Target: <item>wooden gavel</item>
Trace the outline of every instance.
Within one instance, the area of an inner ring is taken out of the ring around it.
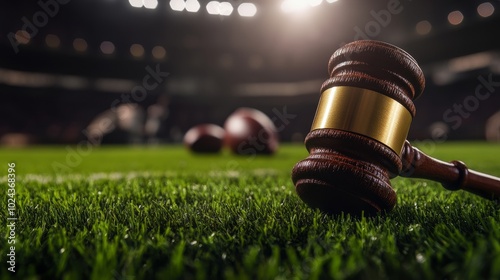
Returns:
[[[306,159],[299,162],[293,167],[292,178],[299,196],[308,205],[328,213],[372,214],[390,210],[395,206],[397,199],[396,194],[390,184],[390,178],[397,176],[431,179],[440,182],[447,190],[465,190],[489,199],[500,199],[500,179],[468,169],[465,164],[459,161],[448,163],[431,158],[412,146],[406,139],[411,123],[416,111],[413,102],[423,91],[425,84],[424,75],[414,58],[400,48],[380,41],[364,40],[344,45],[333,54],[328,65],[330,78],[323,83],[321,90],[321,96],[311,130],[305,140],[306,147],[310,154]]]

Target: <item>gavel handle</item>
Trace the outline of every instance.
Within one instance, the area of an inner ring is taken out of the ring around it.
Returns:
[[[468,169],[466,165],[460,161],[453,161],[450,163],[444,162],[430,157],[411,145],[407,140],[404,146],[402,155],[403,169],[399,175],[405,177],[419,178],[428,179],[439,182],[448,190],[464,190],[491,200],[500,200],[500,178]]]

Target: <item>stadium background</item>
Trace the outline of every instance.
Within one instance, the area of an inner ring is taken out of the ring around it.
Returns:
[[[500,38],[498,34],[500,15],[498,1],[360,1],[304,1],[300,11],[288,11],[287,1],[230,1],[218,4],[213,1],[136,1],[100,0],[42,1],[3,1],[0,10],[0,93],[0,143],[7,145],[76,143],[86,138],[85,129],[102,113],[129,102],[138,104],[137,117],[144,126],[155,105],[160,108],[159,127],[151,142],[145,134],[133,139],[116,131],[103,138],[103,143],[179,143],[184,133],[194,125],[205,122],[222,125],[226,117],[238,107],[254,107],[273,117],[276,110],[297,116],[279,133],[282,141],[302,141],[309,129],[318,102],[320,85],[327,77],[327,63],[330,56],[339,46],[357,39],[373,39],[386,41],[407,50],[419,63],[425,72],[427,85],[423,96],[416,101],[417,116],[412,125],[409,138],[415,141],[442,141],[451,139],[484,140],[489,125],[490,141],[498,141],[500,136],[500,95],[498,91],[500,79]],[[144,78],[152,72],[162,72],[157,84],[131,99],[135,87],[143,85]],[[483,100],[475,97],[476,89],[482,85]],[[456,105],[466,109],[461,113],[457,112]],[[243,4],[247,5],[246,9],[237,10]]]

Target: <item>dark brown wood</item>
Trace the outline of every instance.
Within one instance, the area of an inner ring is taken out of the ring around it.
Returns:
[[[357,214],[363,212],[368,215],[392,209],[396,202],[396,194],[390,184],[387,166],[393,166],[393,161],[397,161],[398,157],[388,148],[375,141],[360,135],[333,129],[322,129],[309,132],[306,141],[306,145],[310,153],[309,157],[296,164],[292,172],[292,177],[298,194],[305,203],[314,208],[318,208],[325,212],[334,214],[342,212]],[[394,158],[388,159],[380,155],[387,155]],[[373,160],[378,158],[383,161]]]
[[[500,199],[500,178],[478,172],[470,169],[461,161],[453,161],[449,163],[430,157],[411,145],[407,140],[403,149],[402,159],[403,167],[400,176],[407,177],[428,179],[439,182],[448,190],[464,190],[492,200],[496,200]]]
[[[363,213],[370,214],[391,210],[396,203],[396,194],[390,184],[390,178],[398,175],[429,179],[441,182],[446,188],[454,190],[463,189],[487,198],[498,199],[500,195],[500,179],[474,171],[469,170],[462,162],[456,161],[447,163],[431,158],[414,148],[407,142],[404,147],[402,157],[384,145],[365,136],[350,132],[333,129],[318,129],[310,132],[306,137],[305,144],[310,154],[307,158],[297,163],[292,170],[292,179],[299,197],[310,206],[328,213],[346,212],[356,215]],[[351,86],[372,90],[392,98],[405,106],[414,117],[415,109],[413,102],[423,91],[425,82],[423,74],[417,63],[409,54],[394,46],[382,42],[367,40],[354,42],[346,45],[335,52],[330,59],[328,67],[330,78],[322,84],[321,92],[333,86]]]
[[[382,42],[371,40],[361,40],[345,45],[334,52],[328,64],[328,70],[331,77],[324,82],[321,88],[321,92],[333,86],[351,86],[363,88],[375,91],[388,96],[396,100],[405,106],[414,117],[416,109],[412,101],[420,96],[425,86],[425,79],[423,73],[415,60],[407,53],[403,50],[393,45]]]
[[[402,164],[400,157],[386,146],[365,136],[334,129],[318,129],[310,132],[306,137],[305,144],[310,153],[309,157],[297,164],[292,171],[292,176],[298,195],[309,205],[329,213],[347,212],[354,214],[372,214],[392,209],[396,202],[396,194],[390,184],[390,178],[401,172]],[[376,41],[357,41],[338,49],[331,57],[328,67],[330,78],[322,85],[321,92],[333,86],[351,86],[373,90],[397,100],[407,108],[414,117],[415,108],[412,100],[421,94],[424,87],[424,76],[414,59],[404,51],[392,45]]]

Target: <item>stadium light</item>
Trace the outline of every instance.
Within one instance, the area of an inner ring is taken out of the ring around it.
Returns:
[[[310,6],[312,7],[319,6],[322,2],[324,0],[309,0],[307,1]]]
[[[231,15],[234,9],[231,3],[227,2],[224,2],[212,1],[207,4],[206,8],[208,13],[214,15],[218,15],[227,16]]]
[[[305,10],[307,8],[320,6],[323,2],[323,0],[283,0],[282,5],[281,3],[281,8],[283,12],[288,13],[297,12]],[[333,3],[339,1],[337,0],[325,0],[325,2],[329,3]]]
[[[143,0],[129,0],[130,5],[133,7],[137,8],[141,8],[143,5]]]
[[[220,13],[219,11],[219,7],[220,3],[217,1],[211,1],[206,5],[206,9],[209,14],[216,15]]]
[[[221,2],[219,6],[219,14],[223,16],[227,16],[231,15],[234,9],[231,3],[227,2]]]
[[[158,1],[156,0],[143,0],[143,4],[145,8],[150,9],[156,9],[157,5],[158,5]]]
[[[295,12],[302,10],[304,10],[308,5],[307,1],[305,0],[284,0],[282,3],[281,8],[284,12],[288,13]]]
[[[238,10],[239,15],[243,17],[252,17],[256,15],[257,10],[256,6],[252,3],[243,3],[239,5],[237,10]]]
[[[186,4],[184,0],[171,0],[169,4],[172,10],[177,11],[182,11],[186,8]]]
[[[198,12],[200,8],[200,3],[196,0],[187,0],[185,5],[185,9],[189,12]]]

